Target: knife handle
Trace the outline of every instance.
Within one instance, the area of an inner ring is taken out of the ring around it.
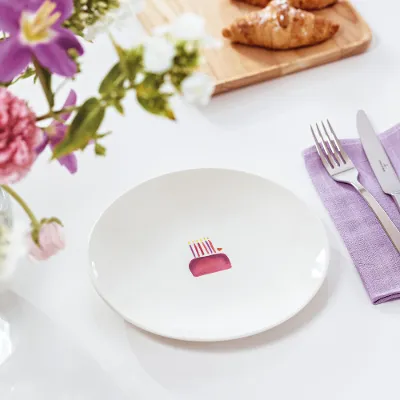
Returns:
[[[400,232],[394,224],[388,215],[373,196],[360,184],[356,186],[356,188],[369,205],[374,213],[388,236],[399,253],[400,253]]]
[[[395,202],[399,210],[400,210],[400,192],[396,193],[391,194],[391,195]]]

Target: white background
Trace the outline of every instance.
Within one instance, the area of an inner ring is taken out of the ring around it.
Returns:
[[[400,121],[400,48],[398,32],[400,5],[396,0],[353,1],[373,30],[374,42],[366,54],[216,97],[206,109],[198,110],[179,104],[177,108],[178,124],[152,117],[141,110],[132,99],[127,102],[125,118],[109,112],[104,128],[113,130],[114,134],[105,140],[108,151],[107,159],[95,158],[89,149],[79,157],[79,174],[71,176],[55,162],[49,165],[45,156],[38,162],[29,177],[16,187],[39,216],[58,216],[65,222],[69,248],[49,262],[35,265],[25,262],[19,270],[13,289],[52,319],[92,357],[122,391],[132,399],[267,399],[342,400],[388,398],[398,393],[398,355],[400,351],[400,302],[372,307],[345,249],[307,176],[301,155],[302,150],[311,144],[308,124],[329,117],[341,138],[356,137],[355,116],[359,108],[365,109],[381,132]],[[126,324],[101,301],[88,279],[87,244],[91,228],[102,211],[121,194],[140,182],[167,172],[193,167],[222,167],[240,169],[262,175],[289,188],[308,203],[327,223],[333,249],[330,270],[325,285],[309,306],[293,319],[277,328],[252,338],[219,344],[194,344],[171,341],[144,333]],[[82,73],[74,84],[81,99],[94,94],[103,75],[116,58],[107,37],[103,36],[92,46],[88,46]],[[16,92],[28,98],[37,111],[45,111],[43,100],[32,86],[23,84]],[[119,34],[126,44],[138,37],[132,29]],[[54,357],[49,351],[42,357]],[[64,361],[55,358],[55,365]],[[117,394],[109,400],[119,400]]]

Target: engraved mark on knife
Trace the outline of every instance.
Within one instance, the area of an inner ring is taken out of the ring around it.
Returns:
[[[379,163],[381,167],[383,172],[386,172],[389,168],[389,164],[386,163],[381,160],[379,160]]]

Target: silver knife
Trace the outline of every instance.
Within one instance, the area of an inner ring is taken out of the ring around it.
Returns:
[[[361,141],[369,162],[380,185],[384,193],[392,196],[398,207],[400,210],[400,180],[394,169],[380,140],[376,134],[368,117],[364,111],[360,110],[357,114],[357,128]]]

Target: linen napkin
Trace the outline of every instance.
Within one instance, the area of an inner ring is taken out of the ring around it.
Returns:
[[[400,255],[393,246],[374,214],[358,192],[349,185],[335,182],[327,173],[320,160],[315,148],[309,148],[303,152],[306,167],[314,185],[342,238],[359,273],[366,290],[372,302],[378,304],[394,300],[400,299]],[[360,173],[360,181],[372,194],[388,214],[397,227],[400,228],[400,213],[391,197],[383,193],[366,157],[365,153],[359,140],[342,140],[342,144],[349,156]],[[400,174],[400,124],[380,135],[380,139],[397,173]]]

